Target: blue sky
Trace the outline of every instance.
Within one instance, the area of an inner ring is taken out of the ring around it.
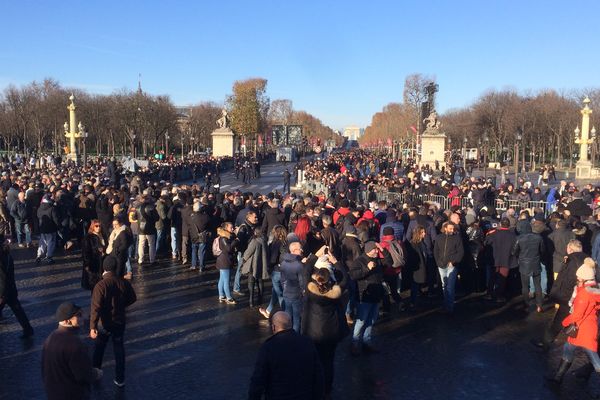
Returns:
[[[124,87],[135,88],[140,72],[144,89],[153,94],[169,94],[176,104],[183,105],[208,100],[222,102],[236,80],[258,76],[268,79],[268,93],[271,99],[286,98],[293,100],[295,108],[307,110],[335,129],[351,124],[366,126],[374,113],[391,101],[401,101],[405,75],[417,72],[435,76],[439,84],[438,107],[440,111],[468,105],[488,89],[512,87],[521,90],[586,88],[600,85],[600,57],[597,22],[600,12],[600,2],[592,1],[394,1],[153,1],[45,2],[1,0],[0,89],[10,84],[20,85],[49,76],[57,79],[64,85],[81,87],[96,93],[108,93]]]

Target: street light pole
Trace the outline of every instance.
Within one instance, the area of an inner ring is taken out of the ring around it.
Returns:
[[[467,140],[466,135],[463,139],[463,169],[466,169],[467,154],[466,149],[467,144]]]
[[[165,158],[168,158],[169,154],[169,138],[168,129],[165,134]]]
[[[515,143],[514,160],[515,180],[515,188],[517,188],[518,182],[518,174],[519,154],[519,143],[522,137],[521,134],[520,130],[516,133],[515,139]]]
[[[487,156],[489,139],[486,132],[483,139],[484,147],[483,145],[484,157],[484,180],[488,179],[487,178]]]

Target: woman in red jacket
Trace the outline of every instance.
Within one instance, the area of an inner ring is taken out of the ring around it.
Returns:
[[[589,257],[584,260],[583,266],[579,267],[576,273],[577,277],[577,285],[574,291],[574,296],[571,300],[572,307],[571,314],[563,320],[562,325],[566,327],[573,323],[577,325],[578,329],[576,337],[569,336],[563,348],[563,355],[557,371],[554,376],[549,378],[553,382],[560,383],[564,375],[568,370],[572,363],[576,349],[580,348],[586,353],[596,371],[600,374],[600,357],[597,353],[598,343],[598,320],[597,313],[600,308],[600,291],[595,280],[595,262]]]

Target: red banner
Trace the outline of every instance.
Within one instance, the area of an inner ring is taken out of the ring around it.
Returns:
[[[414,133],[417,133],[417,128],[416,130],[415,126],[411,125],[410,128]]]

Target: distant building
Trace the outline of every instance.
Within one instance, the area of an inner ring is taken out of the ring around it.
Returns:
[[[349,126],[344,128],[343,136],[347,138],[349,140],[357,140],[361,137],[364,132],[364,129],[360,128],[357,126]]]

